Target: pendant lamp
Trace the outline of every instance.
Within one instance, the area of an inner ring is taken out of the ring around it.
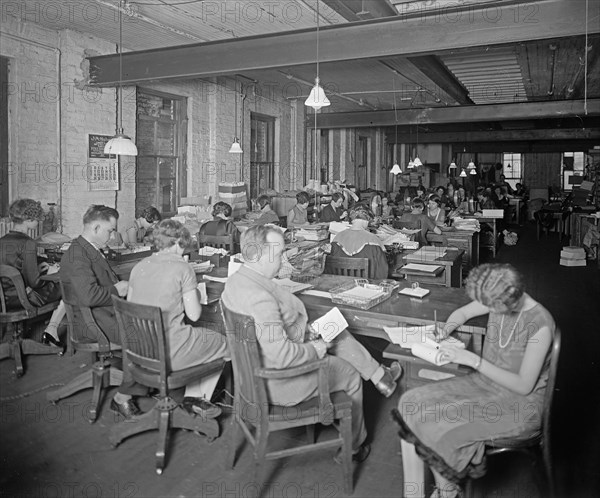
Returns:
[[[457,166],[454,160],[450,163],[449,168],[450,169],[457,169]]]
[[[477,175],[477,171],[475,167],[474,166],[471,170],[470,168],[470,175]]]
[[[463,177],[467,177],[467,176],[466,172],[464,168],[462,168],[462,170],[459,176],[465,178]]]
[[[395,88],[395,80],[393,79],[394,100],[395,122],[395,142],[394,146],[396,151],[396,160],[391,168],[390,172],[395,175],[402,173],[402,171],[397,161],[397,149],[398,145],[397,132],[398,123],[397,114],[396,93]]]
[[[119,63],[118,101],[117,111],[118,113],[116,133],[105,145],[104,150],[104,154],[138,156],[138,151],[136,145],[129,137],[124,134],[122,120],[123,113],[122,110],[122,28],[122,18],[123,0],[119,1],[119,43],[118,47]]]
[[[419,128],[418,121],[417,120],[416,133],[416,149],[415,158],[413,162],[413,163],[415,167],[422,166],[422,163],[418,156],[418,152],[419,140],[418,135],[419,131],[418,126]]]
[[[316,73],[315,84],[305,102],[305,105],[317,110],[330,105],[330,102],[320,84],[319,71],[319,36],[320,18],[319,7],[320,1],[317,0],[317,19],[316,40],[317,44],[316,57]]]
[[[235,119],[235,134],[233,142],[228,152],[230,153],[239,154],[244,153],[240,145],[239,140],[237,135],[238,117],[237,113],[238,109],[237,96],[238,95],[237,90],[237,82],[236,80],[235,97],[235,113],[234,111]]]

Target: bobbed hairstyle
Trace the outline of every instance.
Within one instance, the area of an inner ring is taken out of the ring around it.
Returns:
[[[44,213],[40,202],[29,198],[18,199],[11,203],[9,210],[9,216],[12,222],[17,224],[32,220],[41,221],[44,217]]]
[[[140,214],[140,217],[144,218],[148,223],[152,224],[161,221],[162,217],[159,211],[153,206],[149,206],[142,210]]]
[[[343,194],[337,192],[333,194],[332,195],[332,201],[335,202],[339,201],[339,200],[344,198]]]
[[[119,214],[117,210],[108,206],[102,205],[91,205],[85,213],[83,217],[83,224],[87,225],[99,220],[108,221],[112,218],[119,219]]]
[[[150,237],[153,245],[159,250],[165,249],[172,246],[177,242],[181,248],[186,249],[191,245],[192,239],[189,230],[180,222],[171,219],[167,219],[160,222],[154,229]]]
[[[429,196],[428,201],[431,201],[436,203],[438,207],[441,207],[441,200],[439,196],[435,194],[433,194]]]
[[[271,205],[271,199],[269,196],[265,195],[262,195],[257,198],[257,202],[260,208],[261,209],[262,209],[267,205]]]
[[[296,194],[296,199],[298,204],[304,204],[309,202],[311,200],[307,192],[301,191]]]
[[[220,201],[216,203],[215,203],[213,207],[212,214],[213,217],[216,217],[220,215],[224,215],[226,217],[230,217],[232,214],[232,207],[227,203]]]
[[[489,263],[480,265],[472,269],[466,280],[466,291],[468,296],[486,306],[496,313],[508,313],[514,310],[516,306],[519,302],[525,291],[525,286],[521,274],[510,264]]]
[[[417,197],[416,197],[411,200],[411,206],[413,209],[418,208],[424,209],[425,205],[422,199]]]
[[[369,208],[362,205],[358,205],[350,211],[349,216],[351,222],[355,220],[364,220],[369,222],[373,220],[375,216],[373,212]]]

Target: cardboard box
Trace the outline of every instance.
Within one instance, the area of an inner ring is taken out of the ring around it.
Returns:
[[[219,195],[226,193],[231,194],[242,193],[246,194],[246,185],[242,181],[238,183],[220,183],[218,189]]]

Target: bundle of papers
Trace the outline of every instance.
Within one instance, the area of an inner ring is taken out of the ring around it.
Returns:
[[[480,230],[480,225],[479,220],[471,218],[463,218],[457,217],[453,219],[453,226],[458,230],[467,230],[479,232]]]
[[[337,307],[333,307],[331,310],[311,324],[313,330],[321,336],[325,342],[330,342],[344,330],[348,327],[348,324],[340,311]]]
[[[211,256],[215,254],[219,254],[224,256],[228,254],[228,253],[225,249],[221,248],[216,248],[208,246],[201,247],[198,252],[200,256]]]
[[[304,291],[311,288],[312,286],[311,284],[303,283],[299,283],[292,280],[288,278],[274,278],[273,282],[287,290],[292,293],[296,293]]]
[[[405,259],[409,262],[431,262],[443,257],[446,255],[447,249],[446,247],[424,246],[424,247],[410,254],[406,255]]]
[[[562,249],[560,256],[560,265],[572,267],[573,266],[586,266],[586,255],[585,251],[582,247],[572,246],[567,246]]]
[[[331,234],[335,236],[337,234],[350,228],[350,226],[351,226],[349,222],[340,222],[332,221],[329,225],[328,229]]]

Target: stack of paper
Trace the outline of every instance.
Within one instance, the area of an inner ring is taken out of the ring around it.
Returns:
[[[294,293],[301,292],[306,290],[312,288],[311,284],[295,282],[288,278],[276,278],[272,280],[278,285],[288,290],[289,292]]]
[[[586,266],[586,254],[584,249],[580,247],[574,246],[567,246],[562,249],[560,256],[560,265],[572,267],[573,266]]]
[[[477,219],[469,218],[464,219],[459,217],[453,219],[453,226],[458,230],[467,230],[479,232],[480,230],[480,224]]]
[[[426,246],[410,254],[405,257],[406,261],[419,262],[431,262],[446,255],[446,247]]]

